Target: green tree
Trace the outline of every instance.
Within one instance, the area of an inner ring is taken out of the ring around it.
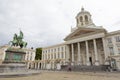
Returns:
[[[36,53],[35,60],[41,60],[42,58],[42,48],[36,48]]]

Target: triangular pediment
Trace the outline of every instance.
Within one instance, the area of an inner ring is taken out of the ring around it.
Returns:
[[[68,35],[64,40],[66,41],[72,39],[79,38],[77,37],[89,35],[92,33],[94,34],[101,31],[105,31],[105,29],[101,29],[91,28],[79,28],[77,29],[73,32]]]

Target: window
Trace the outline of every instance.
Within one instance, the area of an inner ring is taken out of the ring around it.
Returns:
[[[56,49],[54,49],[54,52],[56,52]]]
[[[50,53],[50,49],[49,48],[48,53]]]
[[[56,59],[56,54],[54,54],[54,59]]]
[[[118,54],[120,54],[120,49],[118,49]]]
[[[61,54],[61,58],[63,58],[63,51]]]
[[[81,15],[80,20],[80,22],[83,22],[83,17]]]
[[[113,47],[109,47],[110,53],[110,55],[114,55],[114,52]]]
[[[51,49],[51,52],[53,52],[53,49]]]
[[[58,53],[60,49],[58,47]]]
[[[59,52],[58,54],[58,60],[60,57]]]
[[[51,54],[51,59],[53,59],[53,54]]]
[[[115,36],[116,42],[120,42],[120,36],[116,36],[116,38]]]
[[[106,39],[108,40],[108,43],[112,43],[112,39],[110,38]]]
[[[88,17],[89,16],[85,15],[85,21],[88,22]]]
[[[77,18],[77,23],[79,23],[79,20]]]
[[[63,47],[61,47],[62,52],[63,51]]]
[[[48,54],[48,59],[50,59],[50,54]]]

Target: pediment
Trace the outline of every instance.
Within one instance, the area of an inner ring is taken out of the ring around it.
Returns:
[[[81,36],[79,35],[87,34],[95,31],[85,30],[80,30],[80,31],[71,36],[72,37]]]
[[[79,28],[77,29],[73,32],[68,35],[64,40],[66,41],[72,39],[79,38],[77,37],[84,36],[91,35],[92,32],[94,34],[101,31],[105,31],[105,29],[101,29],[89,28]]]

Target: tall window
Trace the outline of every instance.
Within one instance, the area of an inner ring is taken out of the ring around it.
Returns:
[[[118,54],[120,54],[120,49],[118,49]]]
[[[58,46],[58,48],[58,53],[60,50]]]
[[[50,54],[48,54],[48,59],[50,59]]]
[[[116,38],[115,36],[116,42],[120,42],[120,36],[116,36]]]
[[[88,22],[88,17],[89,16],[85,15],[85,22]]]
[[[54,52],[56,52],[56,48],[55,47]]]
[[[51,54],[51,59],[53,59],[53,54]]]
[[[77,18],[77,23],[79,23],[79,20]]]
[[[80,22],[83,22],[83,17],[81,15],[80,20]]]
[[[56,54],[54,54],[54,59],[56,59]]]
[[[60,58],[60,54],[58,52],[58,60]]]
[[[62,53],[63,51],[63,47],[61,47]]]
[[[106,39],[108,40],[108,43],[112,43],[112,39],[110,38]]]
[[[113,47],[109,47],[110,53],[110,55],[114,55],[114,52]]]
[[[83,17],[81,15],[80,20],[82,26],[83,24]]]
[[[61,58],[63,58],[63,51],[61,54]]]

